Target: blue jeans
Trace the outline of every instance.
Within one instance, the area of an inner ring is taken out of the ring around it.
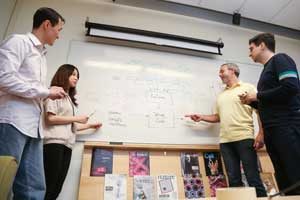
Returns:
[[[13,126],[9,124],[4,123],[0,123],[0,155],[9,155],[15,157],[18,163],[18,168],[16,176],[13,185],[13,200],[43,200],[45,193],[45,183],[43,163],[43,141],[39,138],[32,138],[27,136],[23,134],[19,131]]]
[[[240,161],[242,161],[243,167],[249,186],[255,187],[256,191],[258,197],[263,197],[267,196],[266,191],[261,180],[259,173],[257,159],[257,155],[255,150],[253,147],[254,139],[247,139],[239,141],[226,143],[221,143],[220,146],[221,153],[223,157],[225,166],[229,181],[229,187],[239,187],[243,186],[241,175],[240,165]]]

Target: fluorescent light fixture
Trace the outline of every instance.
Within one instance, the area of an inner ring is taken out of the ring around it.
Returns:
[[[155,32],[136,29],[115,26],[102,24],[98,24],[89,22],[85,22],[85,26],[87,29],[87,36],[101,37],[105,38],[122,40],[141,43],[154,45],[168,47],[173,48],[177,48],[194,51],[198,51],[202,52],[215,54],[222,55],[221,50],[225,45],[221,42],[215,42],[204,40],[186,37],[181,36]]]
[[[154,73],[165,76],[174,77],[188,78],[192,78],[194,75],[190,73],[175,71],[176,70],[172,70],[157,68],[153,68],[149,67],[151,68],[146,68],[145,71],[152,73]]]
[[[95,67],[105,69],[109,69],[109,70],[113,69],[118,70],[123,70],[135,72],[141,71],[143,68],[143,66],[131,64],[124,64],[113,62],[102,62],[90,60],[86,60],[84,63],[85,66],[90,67]]]

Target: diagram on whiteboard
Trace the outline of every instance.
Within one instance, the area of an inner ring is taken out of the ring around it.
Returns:
[[[161,111],[157,110],[159,111],[154,111],[147,116],[148,118],[148,127],[151,128],[173,128],[175,127],[174,114],[171,110],[171,112],[165,112]]]
[[[80,79],[78,85],[78,92],[79,114],[87,114],[96,111],[89,120],[99,121],[103,122],[103,127],[96,133],[79,137],[80,140],[149,143],[200,144],[214,144],[218,143],[219,128],[218,124],[211,124],[203,122],[195,123],[183,115],[193,113],[214,114],[217,95],[224,87],[218,77],[219,67],[223,62],[217,60],[171,53],[103,44],[73,41],[69,53],[68,62],[78,66],[80,73]],[[248,73],[260,73],[256,69],[247,67]]]

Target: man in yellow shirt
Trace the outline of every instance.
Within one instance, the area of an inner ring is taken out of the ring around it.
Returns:
[[[185,116],[197,122],[204,121],[213,123],[220,122],[220,150],[223,157],[229,181],[229,187],[238,187],[243,186],[240,168],[240,160],[242,162],[246,177],[249,185],[256,188],[257,197],[266,197],[266,191],[259,175],[256,150],[263,146],[263,133],[260,121],[259,122],[259,132],[256,138],[254,140],[254,129],[252,113],[253,113],[253,109],[249,106],[241,103],[238,95],[239,95],[245,92],[251,92],[255,91],[255,87],[250,84],[241,82],[238,78],[240,71],[237,65],[233,63],[227,63],[220,66],[219,76],[224,84],[226,84],[226,88],[217,96],[217,109],[215,114],[210,115],[194,114]]]

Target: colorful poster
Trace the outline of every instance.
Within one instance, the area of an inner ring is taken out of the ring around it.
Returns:
[[[226,176],[219,174],[221,175],[215,176],[208,176],[210,188],[210,191],[211,197],[215,197],[216,195],[216,189],[219,188],[223,188],[227,187],[227,183],[225,177]]]
[[[134,151],[130,151],[132,152],[129,152],[129,174],[130,176],[141,175],[149,175],[150,173],[150,171],[149,152]]]
[[[91,171],[91,176],[103,176],[106,174],[110,174],[112,173],[113,159],[113,151],[111,150],[96,148],[94,149],[93,150],[92,156]]]
[[[185,177],[200,177],[200,173],[199,162],[198,160],[199,154],[195,153],[191,153],[183,152],[181,154],[181,162],[182,176]]]
[[[188,199],[199,198],[204,197],[204,189],[203,182],[200,177],[195,178],[189,177],[185,177],[183,178],[184,182],[184,187],[185,197]]]
[[[224,174],[223,171],[221,157],[219,152],[204,152],[203,155],[205,164],[206,176],[217,176],[221,174]]]

